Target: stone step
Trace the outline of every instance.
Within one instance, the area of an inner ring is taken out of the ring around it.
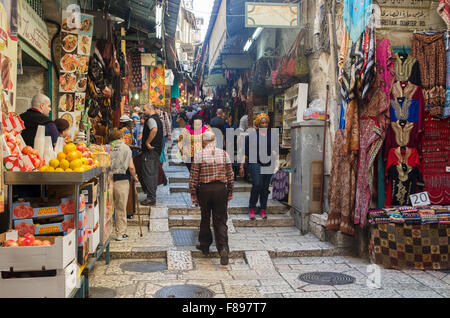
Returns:
[[[200,207],[196,207],[176,206],[169,206],[168,208],[170,216],[183,215],[201,215]],[[286,206],[282,205],[278,205],[274,206],[268,206],[266,212],[268,215],[277,214],[287,214],[290,212],[290,208]],[[231,207],[229,206],[227,210],[228,214],[248,214],[248,207]],[[148,215],[148,210],[147,213]]]
[[[180,183],[176,184],[171,184],[170,187],[170,192],[173,193],[190,193],[189,184],[187,183]],[[250,192],[252,187],[252,185],[248,183],[235,183],[234,185],[233,192]]]
[[[232,222],[235,227],[290,227],[294,226],[294,220],[292,216],[288,215],[269,215],[267,219],[261,219],[258,215],[255,220],[251,220],[248,218],[248,214],[236,214],[234,215],[230,215]],[[189,215],[185,216],[181,215],[169,215],[169,227],[200,227],[201,215]]]

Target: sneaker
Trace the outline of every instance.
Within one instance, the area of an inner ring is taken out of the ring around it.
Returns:
[[[224,249],[220,252],[220,264],[223,265],[228,265],[229,261],[228,255],[228,251]]]
[[[255,218],[255,209],[251,208],[249,210],[249,218],[252,220],[256,219]]]
[[[117,236],[115,240],[118,241],[122,241],[123,240],[123,236]]]
[[[203,252],[203,253],[206,257],[209,253],[209,247],[207,248],[204,247],[199,244],[197,246],[196,244],[196,249],[197,249]]]
[[[129,238],[130,237],[126,234],[124,234],[123,237],[123,239]]]
[[[260,209],[260,215],[262,219],[267,219],[267,215],[266,214],[265,209]]]

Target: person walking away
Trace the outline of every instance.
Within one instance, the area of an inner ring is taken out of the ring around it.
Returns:
[[[66,120],[62,118],[59,118],[54,121],[60,135],[58,135],[64,139],[66,143],[70,138],[69,130],[70,126],[69,122]]]
[[[130,146],[133,144],[132,137],[132,132],[131,123],[133,122],[131,118],[129,116],[125,115],[124,115],[120,118],[119,129],[123,134],[123,139],[126,145]]]
[[[180,108],[180,110],[177,117],[176,121],[179,128],[185,128],[185,127],[189,122],[184,108]]]
[[[220,139],[223,141],[223,145],[225,148],[226,132],[226,120],[225,122],[226,115],[223,109],[219,108],[220,109],[217,109],[216,115],[215,117],[211,119],[210,124],[212,128],[215,128],[220,130],[222,134],[222,138]],[[216,135],[216,141],[218,140],[220,136]]]
[[[129,236],[126,234],[127,226],[127,211],[126,211],[130,187],[130,174],[136,183],[138,180],[132,158],[132,153],[130,148],[123,140],[123,133],[115,127],[110,133],[111,157],[111,171],[113,175],[113,194],[116,217],[116,240],[121,241]]]
[[[50,136],[52,140],[53,145],[55,145],[60,134],[57,128],[55,123],[48,117],[51,110],[51,102],[49,98],[45,95],[41,94],[36,94],[32,99],[31,104],[31,108],[25,112],[20,115],[21,118],[24,123],[25,127],[21,134],[26,144],[34,148],[34,140],[36,136],[37,130],[39,125],[45,125],[45,136]]]
[[[175,105],[171,106],[171,108],[172,124],[173,128],[178,128],[177,118],[178,116],[178,112],[175,106],[173,106]]]
[[[197,114],[192,119],[191,123],[182,130],[179,137],[177,145],[182,155],[182,158],[190,172],[191,166],[194,161],[194,154],[200,153],[202,150],[202,134],[208,131],[212,132],[211,128],[203,123],[201,116]]]
[[[213,241],[210,225],[210,219],[212,214],[215,240],[217,249],[220,255],[220,261],[221,265],[228,265],[229,248],[228,243],[227,210],[228,202],[233,199],[234,176],[230,159],[227,153],[214,145],[215,137],[214,133],[210,131],[206,131],[202,136],[202,144],[204,148],[199,155],[200,159],[192,164],[190,178],[190,190],[192,202],[200,205],[201,211],[201,220],[199,236],[199,244],[195,247],[200,250],[206,255],[209,253],[209,247]]]
[[[143,178],[147,192],[147,198],[140,203],[145,206],[152,206],[156,204],[156,192],[158,181],[160,158],[162,150],[163,125],[153,106],[147,104],[144,107],[144,113],[148,115],[149,117],[144,124],[142,140],[142,162]]]
[[[167,112],[162,109],[158,107],[157,106],[156,110],[162,123],[163,123],[163,133],[162,150],[160,159],[161,163],[167,162],[166,157],[165,148],[166,142],[171,140],[171,135],[172,129],[169,116]]]
[[[260,146],[263,142],[267,142],[267,156],[275,155],[277,153],[272,149],[271,142],[271,131],[268,129],[270,118],[267,114],[261,113],[256,118],[254,122],[254,126],[256,130],[256,145],[249,146],[249,136],[246,136],[245,143],[245,155],[240,167],[240,174],[242,178],[244,175],[244,166],[245,162],[249,157],[250,147],[252,146],[252,149],[257,149],[257,162],[255,163],[249,162],[248,167],[251,178],[252,185],[249,203],[249,218],[253,220],[255,219],[256,204],[260,201],[260,214],[261,218],[266,219],[267,217],[266,211],[268,198],[270,193],[269,188],[272,174],[262,174],[262,167],[267,167],[271,166],[271,160],[267,163],[261,162],[260,153]]]

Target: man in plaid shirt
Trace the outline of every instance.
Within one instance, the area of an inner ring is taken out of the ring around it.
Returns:
[[[214,133],[208,131],[203,134],[203,151],[194,156],[194,162],[191,167],[190,176],[190,185],[191,199],[193,203],[199,203],[201,210],[201,220],[199,238],[200,244],[195,247],[200,250],[206,255],[209,253],[209,248],[213,240],[210,228],[210,218],[212,213],[213,223],[217,249],[221,257],[221,265],[228,265],[229,245],[228,247],[227,207],[228,203],[233,197],[234,175],[230,158],[224,150],[215,147],[214,143],[215,137]]]

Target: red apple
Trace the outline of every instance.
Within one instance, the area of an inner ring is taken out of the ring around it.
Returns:
[[[77,145],[76,148],[78,151],[83,152],[84,152],[84,147],[81,145]]]
[[[29,146],[25,146],[22,150],[22,153],[26,155],[28,154],[29,156],[30,152],[31,150],[32,152],[33,148]]]
[[[24,237],[25,239],[29,239],[33,242],[35,240],[35,236],[32,234],[25,234]]]
[[[31,239],[29,239],[25,238],[23,242],[23,246],[31,246],[33,242]]]

